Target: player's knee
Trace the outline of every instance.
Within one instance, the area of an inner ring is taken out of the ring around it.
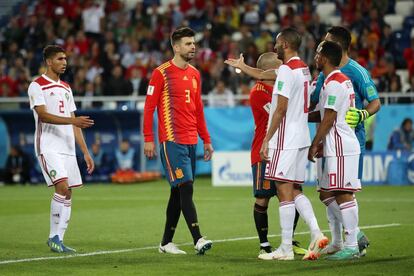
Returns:
[[[268,208],[267,204],[266,206],[264,206],[260,205],[256,203],[255,202],[254,209],[255,211],[259,213],[266,213]]]
[[[256,197],[255,207],[257,205],[261,206],[265,206],[267,208],[269,202],[269,198],[265,197]]]

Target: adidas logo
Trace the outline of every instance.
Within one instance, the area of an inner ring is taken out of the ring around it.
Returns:
[[[50,96],[54,96],[55,95],[53,91],[50,93]]]
[[[283,172],[281,172],[277,175],[280,176],[284,176]]]
[[[346,187],[352,187],[352,185],[349,181],[345,186]]]
[[[188,78],[189,77],[185,76],[184,75],[183,80],[188,80]]]

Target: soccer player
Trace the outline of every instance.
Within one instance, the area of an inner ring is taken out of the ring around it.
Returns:
[[[204,143],[204,160],[208,161],[212,158],[213,149],[205,121],[201,93],[201,81],[199,71],[188,63],[195,57],[195,32],[189,28],[183,27],[174,31],[171,36],[171,42],[174,53],[173,59],[161,65],[154,70],[148,87],[144,111],[144,154],[149,158],[153,158],[156,154],[153,129],[153,113],[157,107],[160,150],[161,159],[167,179],[170,185],[170,196],[166,212],[166,221],[164,233],[159,249],[159,253],[185,254],[186,252],[179,249],[172,241],[179,218],[182,211],[188,227],[192,235],[196,252],[201,255],[211,248],[212,240],[207,240],[201,235],[195,206],[193,202],[193,185],[195,176],[196,148],[199,134]]]
[[[339,206],[343,224],[345,231],[345,240],[344,247],[332,255],[328,256],[327,259],[336,260],[345,260],[359,258],[359,252],[357,239],[358,221],[358,210],[354,198],[353,193],[361,189],[361,184],[358,178],[358,163],[360,152],[360,148],[358,140],[355,133],[345,121],[345,116],[350,107],[355,107],[355,95],[352,84],[349,78],[338,70],[342,56],[341,46],[334,42],[328,41],[324,41],[318,46],[315,59],[318,69],[321,70],[326,78],[320,93],[319,100],[319,107],[320,111],[313,112],[308,116],[315,118],[312,120],[321,122],[309,150],[308,159],[313,162],[321,142],[323,145],[323,154],[325,161],[321,179],[319,181],[319,189],[333,194],[333,199]]]
[[[351,107],[346,116],[346,122],[355,129],[356,136],[360,144],[361,153],[359,157],[358,178],[361,179],[363,170],[363,155],[365,151],[365,132],[363,120],[376,113],[380,108],[380,102],[376,88],[367,70],[360,65],[348,56],[348,51],[351,41],[351,35],[349,31],[343,27],[335,26],[328,30],[325,40],[336,42],[341,46],[342,52],[342,58],[338,69],[347,76],[352,82],[355,93],[355,107]],[[342,229],[340,211],[339,207],[334,198],[332,193],[325,191],[320,191],[320,199],[327,207],[327,214],[332,236],[332,243],[325,248],[324,253],[334,253],[342,248]],[[311,96],[311,102],[314,107],[319,101],[320,92],[326,76],[321,72],[317,80],[315,89]],[[369,245],[369,241],[363,232],[358,229],[358,242],[361,255],[365,255],[366,249]],[[364,101],[369,102],[364,108]],[[318,161],[318,168],[322,163]],[[317,171],[322,171],[319,167]]]
[[[321,250],[327,245],[328,240],[320,230],[309,199],[302,193],[300,186],[304,181],[308,150],[310,143],[310,138],[308,126],[308,119],[309,97],[308,91],[311,78],[309,68],[298,56],[298,52],[301,42],[301,37],[295,29],[289,28],[281,30],[276,39],[275,49],[278,56],[283,62],[279,69],[273,90],[268,130],[263,142],[260,152],[262,160],[268,160],[265,173],[265,180],[276,180],[278,197],[280,202],[279,213],[282,236],[281,245],[274,252],[258,255],[261,260],[294,260],[294,255],[292,245],[293,226],[296,208],[311,230],[311,242],[304,259],[318,259]]]
[[[265,136],[268,123],[274,80],[265,80],[263,81],[258,81],[253,87],[250,92],[250,101],[255,123],[255,132],[252,144],[251,155],[251,160],[253,176],[253,192],[256,199],[254,206],[254,220],[260,242],[260,254],[273,252],[267,237],[268,231],[268,218],[267,211],[270,198],[277,195],[276,190],[275,181],[271,180],[265,180],[264,176],[266,165],[266,161],[262,160],[259,153]],[[269,52],[261,55],[257,61],[257,68],[264,71],[269,70],[277,70],[282,63],[277,57],[277,53]],[[294,240],[292,241],[295,254],[306,255],[306,250],[300,247],[300,243]],[[296,210],[294,229],[296,228],[297,222],[299,215]]]
[[[54,186],[55,192],[51,201],[50,224],[50,233],[47,243],[51,250],[58,253],[67,252],[76,252],[71,248],[64,245],[63,240],[71,215],[71,208],[72,188],[82,186],[82,181],[77,162],[75,150],[75,140],[84,155],[88,173],[92,173],[94,169],[94,163],[88,151],[81,129],[90,127],[95,123],[87,116],[74,117],[76,108],[71,88],[68,84],[60,80],[60,75],[64,73],[67,65],[66,55],[64,50],[60,47],[55,45],[49,45],[43,49],[43,55],[47,68],[46,73],[37,78],[29,85],[28,92],[30,103],[30,107],[33,111],[36,129],[35,134],[35,152],[48,187]]]

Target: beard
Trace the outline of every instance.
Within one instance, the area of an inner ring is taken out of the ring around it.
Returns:
[[[278,48],[277,51],[277,55],[278,59],[282,60],[282,61],[284,60],[284,56],[285,56],[283,48]]]
[[[188,62],[192,60],[195,57],[195,53],[194,52],[190,52],[186,54],[180,54],[180,56],[184,61]]]

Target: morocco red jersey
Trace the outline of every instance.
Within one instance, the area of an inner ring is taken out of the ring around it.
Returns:
[[[251,155],[251,163],[252,165],[260,161],[261,161],[260,152],[261,147],[266,134],[269,117],[273,86],[270,86],[262,82],[257,82],[253,87],[250,92],[250,100],[252,112],[254,117],[255,127],[255,131],[253,140],[252,144]]]
[[[198,144],[198,134],[205,143],[212,143],[207,129],[204,116],[203,105],[201,98],[201,83],[199,70],[190,65],[183,69],[178,67],[170,60],[154,70],[148,87],[144,111],[144,134],[145,142],[154,142],[153,123],[153,114],[156,107],[158,115],[158,133],[160,142],[169,141],[181,144]]]

